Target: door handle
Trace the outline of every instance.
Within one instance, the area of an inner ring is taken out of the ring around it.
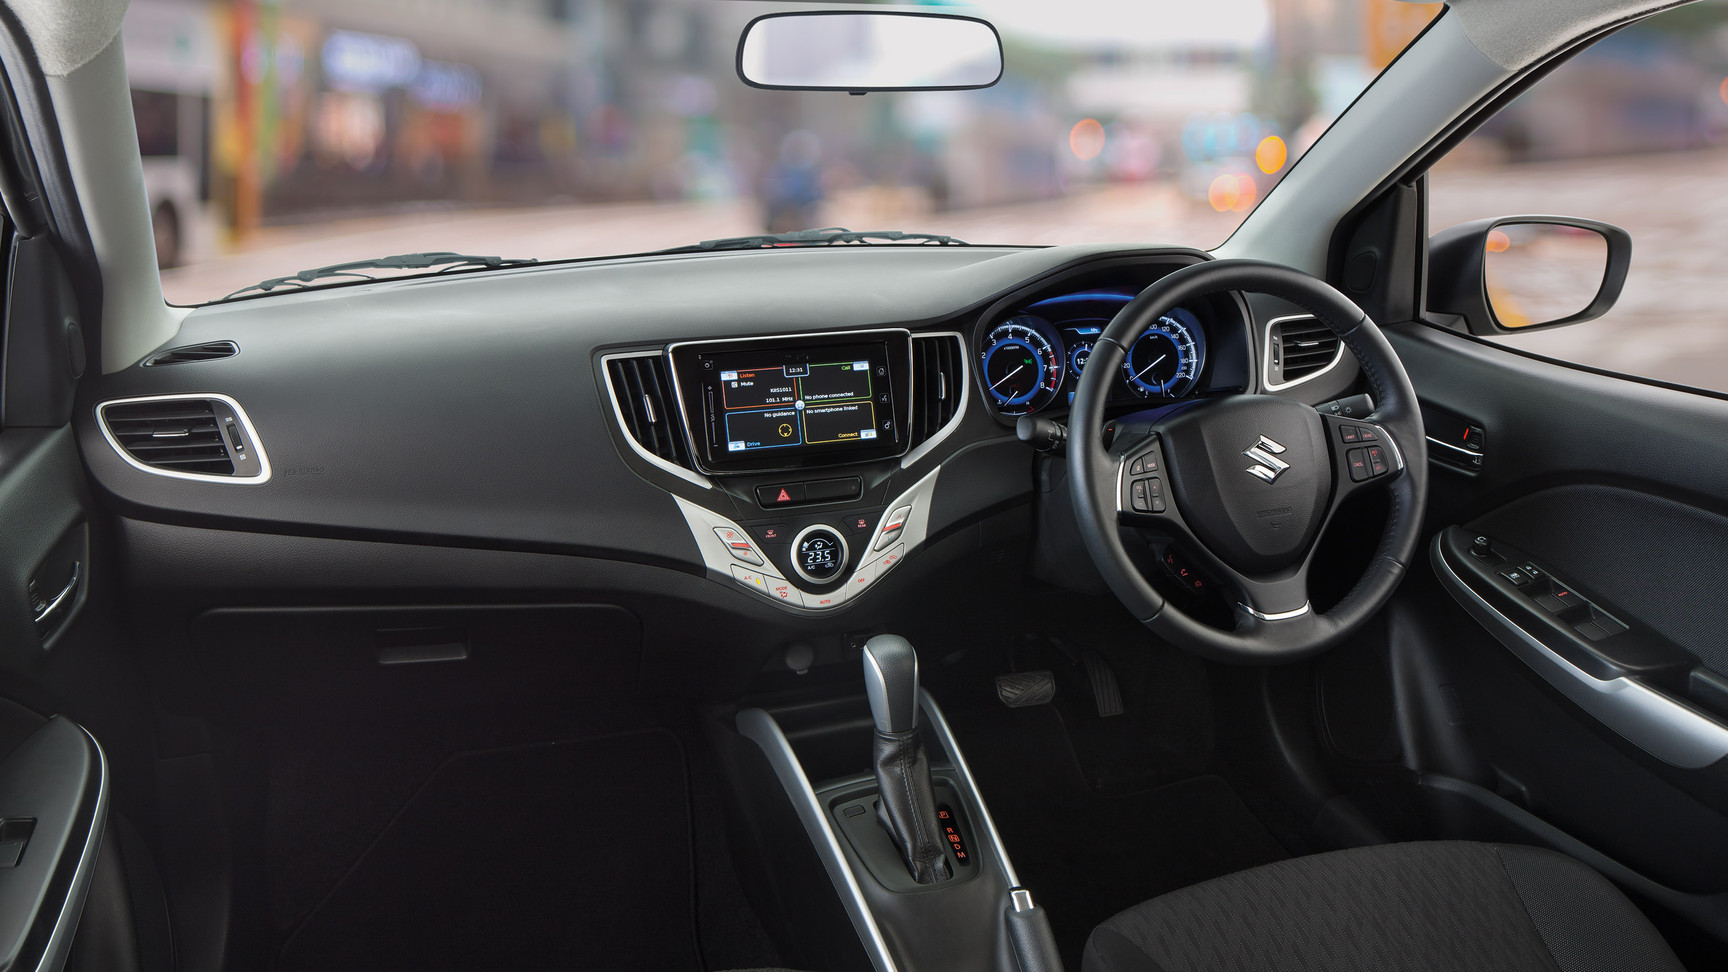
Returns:
[[[82,566],[80,561],[73,561],[71,575],[63,589],[46,604],[34,613],[34,621],[39,638],[44,639],[58,626],[57,615],[71,605],[82,581]]]

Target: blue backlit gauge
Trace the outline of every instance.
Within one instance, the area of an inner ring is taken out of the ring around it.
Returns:
[[[1050,326],[1042,319],[1022,314],[1005,322],[988,332],[981,361],[983,381],[987,392],[999,411],[1008,415],[1028,414],[1048,404],[1054,397],[1061,383],[1063,355],[1049,336]]]
[[[1076,380],[1080,378],[1093,347],[1093,343],[1089,341],[1075,345],[1069,352],[1069,371]]]
[[[1130,348],[1123,365],[1124,378],[1130,390],[1141,397],[1177,398],[1188,393],[1198,380],[1204,361],[1204,335],[1198,321],[1192,313],[1182,308],[1176,308],[1153,324]]]

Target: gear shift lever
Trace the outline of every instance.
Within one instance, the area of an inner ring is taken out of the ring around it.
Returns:
[[[871,638],[863,652],[866,688],[876,727],[874,764],[884,825],[889,830],[914,880],[921,884],[937,883],[951,876],[944,853],[944,843],[940,835],[927,757],[917,730],[919,680],[915,650],[903,637],[885,634]]]

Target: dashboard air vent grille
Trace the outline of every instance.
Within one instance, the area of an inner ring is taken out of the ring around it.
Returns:
[[[1277,324],[1272,343],[1272,365],[1276,383],[1287,384],[1328,369],[1339,356],[1340,340],[1330,327],[1316,319],[1307,317],[1286,320]]]
[[[216,403],[202,398],[146,401],[111,405],[103,408],[102,417],[115,441],[122,450],[143,465],[171,471],[221,476],[234,475],[235,467],[216,414]]]
[[[616,403],[627,433],[648,452],[668,462],[687,468],[692,467],[677,417],[675,400],[662,356],[654,355],[612,358],[606,363]]]
[[[960,403],[962,356],[957,337],[952,335],[918,336],[913,341],[914,363],[913,443],[918,444],[931,438],[953,418]]]
[[[146,367],[202,361],[229,357],[237,354],[240,350],[234,341],[217,341],[171,349],[157,353],[144,361]]]

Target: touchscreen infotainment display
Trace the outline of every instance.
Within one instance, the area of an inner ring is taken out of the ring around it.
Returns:
[[[805,464],[808,457],[829,456],[844,462],[847,455],[862,459],[902,452],[902,425],[905,352],[896,360],[888,340],[856,343],[736,349],[719,344],[674,357],[682,381],[688,378],[699,389],[694,409],[686,402],[694,436],[711,469],[752,469]]]
[[[739,366],[719,373],[722,409],[720,438],[729,454],[811,445],[874,441],[878,438],[872,363],[867,359]]]

